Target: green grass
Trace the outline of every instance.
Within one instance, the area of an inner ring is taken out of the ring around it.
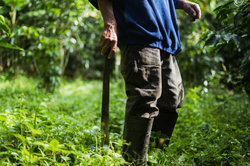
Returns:
[[[0,76],[0,165],[87,165],[94,165],[99,166],[108,165],[121,165],[126,163],[121,156],[122,142],[122,135],[124,116],[126,98],[122,81],[112,81],[111,85],[110,118],[110,128],[111,132],[110,145],[107,151],[102,149],[101,142],[100,128],[101,108],[102,82],[98,81],[83,81],[80,79],[64,83],[54,94],[46,94],[43,89],[37,89],[38,80],[24,77],[19,77],[12,80],[6,80],[5,76]],[[228,165],[250,165],[250,121],[249,100],[245,94],[238,94],[230,95],[226,91],[218,89],[215,90],[211,89],[206,93],[202,87],[187,89],[183,107],[179,112],[180,115],[169,147],[164,151],[150,146],[148,158],[151,164],[156,166],[163,165],[209,165],[213,166]],[[154,144],[152,139],[151,145]]]

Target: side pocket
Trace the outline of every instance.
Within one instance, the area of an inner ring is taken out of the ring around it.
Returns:
[[[133,45],[126,45],[121,48],[121,60],[120,71],[125,80],[127,80],[133,71],[135,67],[134,52],[132,51],[134,47]]]

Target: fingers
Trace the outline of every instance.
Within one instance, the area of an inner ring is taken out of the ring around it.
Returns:
[[[109,59],[113,56],[116,51],[117,44],[118,40],[117,35],[117,31],[116,26],[108,25],[109,26],[104,26],[104,29],[101,36],[100,37],[100,46],[102,47],[101,54],[103,55],[107,55]]]
[[[199,5],[198,4],[187,1],[185,1],[185,4],[184,9],[188,14],[191,18],[191,21],[195,21],[196,19],[200,19],[201,17],[201,10]]]
[[[194,11],[195,9],[196,14],[195,18],[196,16],[196,19],[200,19],[201,17],[201,10],[199,5],[198,4],[194,4],[193,7]]]
[[[117,43],[117,41],[111,41],[107,39],[105,39],[102,37],[101,36],[100,42],[101,48],[102,46],[101,54],[103,55],[107,55],[109,59],[112,58],[116,51]]]
[[[108,58],[109,59],[113,57],[116,51],[116,46],[115,44],[112,48],[111,50],[111,47],[106,47],[106,46],[102,48],[101,53],[103,55],[107,56]]]
[[[114,50],[114,48],[110,50],[108,57],[108,59],[111,59],[114,55],[116,51],[116,47]]]
[[[188,13],[188,15],[193,19],[191,20],[195,20],[197,17],[196,11],[191,7],[190,6]]]
[[[190,18],[191,16],[191,21],[195,21],[196,19],[200,19],[201,17],[201,12],[200,8],[198,4],[192,4],[190,10],[191,8],[191,12],[189,14]]]

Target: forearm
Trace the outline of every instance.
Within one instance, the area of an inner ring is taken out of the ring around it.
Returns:
[[[186,1],[184,0],[178,0],[175,5],[175,9],[183,9],[183,1]]]
[[[112,0],[98,0],[98,5],[102,15],[104,22],[103,32],[102,33],[100,39],[100,44],[102,48],[102,52],[101,50],[102,55],[108,54],[108,58],[111,58],[114,54],[116,51],[117,44],[118,40],[117,33],[117,25],[114,14],[113,9],[113,5]]]
[[[116,25],[116,22],[113,10],[113,7],[112,0],[98,0],[98,5],[102,15],[104,22],[105,25]]]

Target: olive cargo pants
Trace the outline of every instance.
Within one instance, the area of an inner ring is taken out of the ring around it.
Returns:
[[[174,56],[168,53],[157,48],[147,47],[139,45],[125,45],[120,48],[122,56],[121,59],[121,73],[125,81],[126,91],[127,97],[128,97],[126,105],[126,115],[137,117],[150,118],[154,118],[154,121],[152,130],[156,131],[160,130],[170,138],[174,128],[178,115],[177,108],[181,107],[184,95],[184,91],[182,83],[182,79],[180,73],[176,60]]]

